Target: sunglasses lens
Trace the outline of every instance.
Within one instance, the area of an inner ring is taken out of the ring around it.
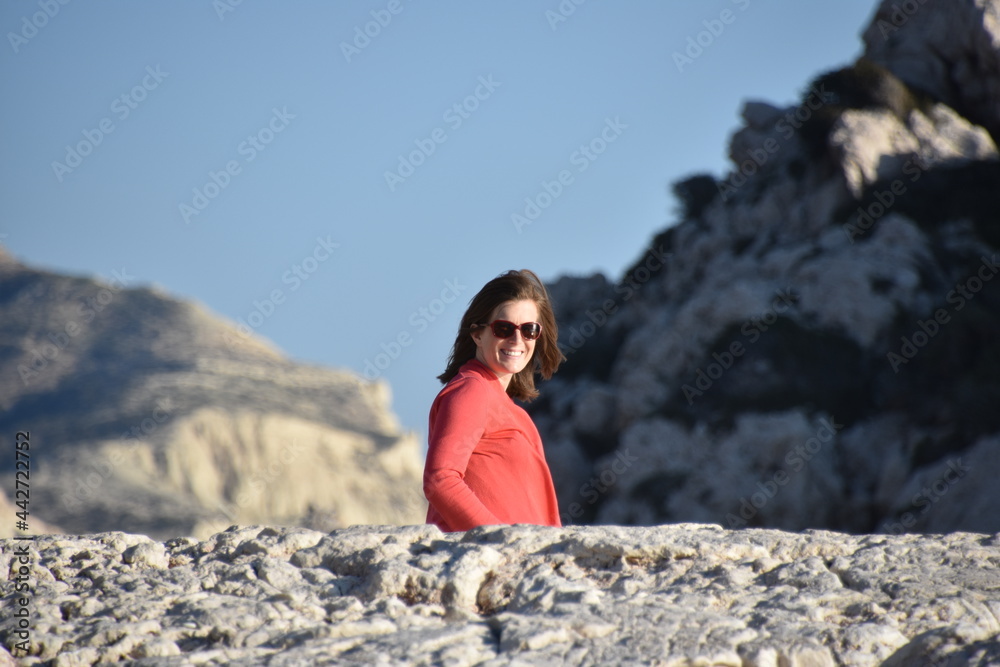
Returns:
[[[505,339],[514,335],[516,330],[520,329],[523,338],[529,341],[537,339],[541,331],[541,325],[535,322],[525,323],[519,326],[513,323],[502,320],[497,320],[490,324],[494,336],[501,339]]]
[[[502,321],[495,321],[492,325],[493,334],[498,338],[504,339],[508,338],[514,334],[516,327],[513,323]]]

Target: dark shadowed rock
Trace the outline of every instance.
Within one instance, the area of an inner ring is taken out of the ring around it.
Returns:
[[[988,478],[1000,463],[1000,223],[1000,164],[995,143],[1000,120],[1000,1],[955,2],[883,2],[865,34],[866,52],[858,61],[818,76],[803,89],[801,103],[788,109],[750,100],[728,149],[734,170],[720,179],[700,174],[675,185],[680,220],[659,234],[618,282],[599,276],[561,279],[549,285],[568,362],[529,408],[548,447],[564,522],[648,524],[677,521],[719,522],[728,527],[828,528],[852,532],[1000,530],[1000,491]],[[902,11],[883,40],[882,22]],[[666,256],[660,267],[649,271],[652,254]]]

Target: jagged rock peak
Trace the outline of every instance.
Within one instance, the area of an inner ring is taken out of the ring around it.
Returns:
[[[763,101],[748,101],[729,148],[733,169],[721,177],[698,174],[675,184],[680,220],[658,234],[621,278],[562,278],[549,285],[568,361],[529,408],[547,444],[564,522],[648,524],[676,521],[718,522],[729,527],[827,528],[855,532],[1000,530],[994,507],[1000,498],[990,476],[1000,455],[1000,361],[994,346],[1000,320],[1000,162],[990,126],[1000,109],[998,59],[1000,0],[953,2],[883,2],[866,33],[865,56],[805,83],[800,103],[784,109]],[[872,32],[899,7],[910,17],[883,40]]]
[[[871,23],[863,35],[866,56],[887,68],[911,87],[925,92],[953,108],[961,115],[986,128],[996,141],[1000,141],[1000,4],[994,0],[970,0],[959,2],[944,0],[885,0],[880,5]]]

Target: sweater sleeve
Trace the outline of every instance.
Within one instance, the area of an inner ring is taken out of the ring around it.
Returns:
[[[428,450],[423,479],[423,489],[428,501],[454,530],[466,530],[481,525],[503,524],[479,499],[465,481],[465,474],[471,455],[485,432],[491,389],[475,378],[468,378],[457,381],[443,391],[432,411],[429,427]]]

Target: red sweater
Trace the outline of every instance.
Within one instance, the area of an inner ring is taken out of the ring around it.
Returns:
[[[444,531],[463,531],[481,525],[524,523],[561,526],[556,495],[538,431],[528,414],[509,397],[496,375],[478,360],[473,359],[464,364],[437,396],[431,408],[429,420],[429,444],[423,479],[423,489],[429,503],[426,521],[437,525]]]

